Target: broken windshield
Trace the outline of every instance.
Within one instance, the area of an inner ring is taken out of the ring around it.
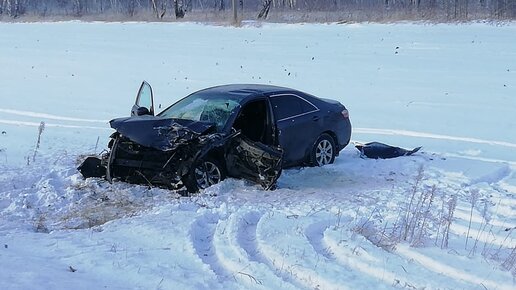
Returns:
[[[223,95],[219,96],[200,94],[193,94],[176,103],[159,114],[160,117],[190,120],[214,123],[219,131],[224,127],[232,112],[239,104],[236,100],[231,99]]]

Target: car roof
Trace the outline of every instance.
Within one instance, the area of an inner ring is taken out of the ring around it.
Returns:
[[[196,94],[229,94],[235,97],[239,97],[243,99],[252,96],[259,94],[281,93],[284,92],[297,92],[297,90],[292,89],[278,86],[259,84],[230,84],[226,85],[222,85],[208,88],[196,92]]]

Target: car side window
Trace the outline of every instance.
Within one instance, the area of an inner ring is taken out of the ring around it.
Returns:
[[[317,110],[315,106],[295,95],[275,95],[270,98],[273,108],[276,120],[280,121],[284,119],[300,115]]]
[[[303,113],[310,112],[318,110],[319,109],[312,104],[300,98],[303,110]]]
[[[140,107],[144,107],[150,110],[152,109],[152,90],[149,84],[145,82],[146,83],[143,83],[139,91],[137,98],[136,104]]]

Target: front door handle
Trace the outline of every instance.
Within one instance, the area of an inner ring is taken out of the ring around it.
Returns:
[[[318,116],[313,116],[312,119],[313,121],[317,121],[321,118]]]

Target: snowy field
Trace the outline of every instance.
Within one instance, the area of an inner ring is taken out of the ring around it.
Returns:
[[[290,25],[249,23],[239,28],[181,23],[88,23],[0,24],[0,289],[468,289],[516,289],[516,24],[497,25],[483,24],[437,25],[413,24]],[[128,115],[141,81],[145,79],[153,86],[156,103],[166,106],[195,90],[225,83],[267,83],[296,88],[321,97],[337,99],[348,107],[353,125],[353,142],[378,141],[407,148],[423,146],[421,154],[389,160],[364,160],[350,144],[331,166],[285,170],[275,191],[265,191],[245,181],[229,179],[194,196],[184,198],[171,191],[92,179],[84,181],[75,169],[80,155],[102,152],[111,132],[107,120]],[[41,121],[45,124],[36,150]]]

